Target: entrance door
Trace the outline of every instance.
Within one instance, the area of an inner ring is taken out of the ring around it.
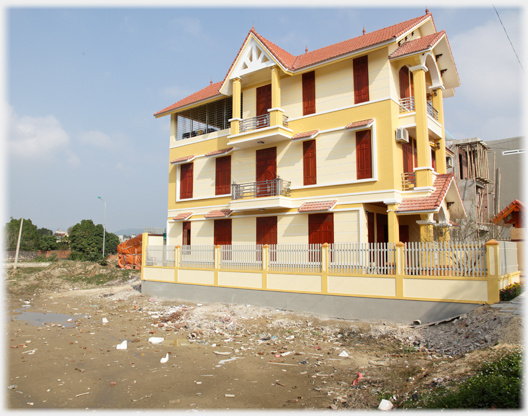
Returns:
[[[256,170],[257,192],[257,197],[274,196],[276,195],[276,186],[275,182],[276,176],[276,147],[263,149],[256,151]]]
[[[232,219],[223,219],[221,220],[214,220],[214,245],[232,245]],[[225,260],[231,260],[231,251],[227,250],[222,251],[223,254],[222,259]]]
[[[257,88],[256,92],[257,96],[257,116],[263,116],[269,114],[268,109],[270,109],[272,100],[271,99],[271,84],[270,84]],[[257,128],[268,127],[269,123],[267,122],[268,118],[260,117],[257,120]]]
[[[387,215],[380,214],[376,214],[377,236],[377,243],[388,242],[388,219]]]
[[[277,245],[277,217],[275,216],[273,217],[257,217],[256,228],[256,241],[257,245]],[[270,261],[276,261],[276,251],[270,250]],[[262,251],[257,251],[257,260],[260,261],[262,256]]]
[[[190,254],[191,238],[191,222],[182,222],[182,254]]]
[[[407,225],[399,225],[399,241],[403,243],[407,243],[410,241],[409,236],[409,226]]]
[[[315,244],[320,245],[325,243],[332,244],[334,243],[334,230],[333,213],[329,213],[325,214],[309,214],[309,244]],[[320,262],[320,249],[314,252],[310,252],[309,261]]]

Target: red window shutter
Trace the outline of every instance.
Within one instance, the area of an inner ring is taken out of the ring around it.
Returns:
[[[231,219],[224,219],[222,220],[214,220],[214,245],[232,245],[232,226]]]
[[[224,156],[216,159],[216,187],[215,194],[217,195],[230,194],[231,169],[231,156]]]
[[[334,230],[333,213],[327,213],[323,214],[309,214],[309,244],[325,244],[323,243],[334,244]]]
[[[401,98],[405,98],[410,97],[409,84],[409,71],[407,66],[404,66],[400,69],[399,74],[400,99]]]
[[[302,75],[303,99],[303,115],[307,115],[315,113],[315,72],[311,71]]]
[[[256,222],[257,227],[256,234],[257,240],[257,244],[277,244],[277,217],[273,216],[274,217],[257,217]]]
[[[303,165],[304,181],[304,185],[311,185],[316,184],[316,145],[315,140],[311,140],[303,142]]]
[[[193,163],[188,163],[190,164],[185,164],[181,165],[180,170],[180,199],[187,199],[193,197]]]
[[[431,149],[431,153],[432,167],[435,172],[436,170],[436,153],[434,149]]]
[[[403,159],[403,171],[406,172],[413,172],[413,154],[412,145],[408,143],[404,143],[403,145],[402,143]]]
[[[368,68],[368,56],[367,55],[353,60],[354,86],[355,100],[355,104],[369,101],[369,91]]]
[[[257,88],[256,92],[257,96],[257,116],[263,115],[268,113],[268,111],[271,107],[271,84],[270,84]]]
[[[371,137],[370,130],[364,130],[356,132],[356,157],[357,179],[365,179],[372,178],[372,168],[371,145]]]

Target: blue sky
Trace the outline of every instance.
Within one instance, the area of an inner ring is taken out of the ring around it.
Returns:
[[[233,4],[228,8],[131,7],[117,3],[114,7],[29,6],[4,8],[4,76],[5,118],[2,148],[4,185],[3,224],[11,217],[30,218],[38,227],[66,229],[85,218],[103,223],[104,204],[96,197],[101,196],[107,202],[106,225],[111,232],[126,228],[165,227],[167,211],[169,118],[154,119],[154,113],[213,82],[222,80],[252,25],[263,36],[294,55],[303,53],[306,46],[312,50],[361,35],[363,27],[369,32],[424,14],[426,6],[412,7],[349,7],[350,1],[331,8],[299,7],[297,3],[288,3],[290,7],[246,8]],[[521,99],[524,75],[509,40],[523,63],[522,11],[520,3],[511,2],[496,8],[511,40],[506,35],[493,7],[454,6],[449,2],[427,2],[438,30],[446,30],[461,82],[455,96],[444,101],[446,129],[456,138],[479,137],[484,140],[495,140],[523,135]]]

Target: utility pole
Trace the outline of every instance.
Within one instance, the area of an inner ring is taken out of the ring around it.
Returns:
[[[22,230],[23,224],[23,218],[21,218],[21,222],[19,232],[18,240],[17,245],[15,258],[14,269],[18,268],[17,267],[18,257],[19,253],[19,249],[21,237]]]

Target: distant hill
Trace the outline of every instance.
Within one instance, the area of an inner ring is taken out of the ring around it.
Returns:
[[[132,228],[130,229],[123,229],[116,231],[113,232],[114,234],[119,235],[127,235],[129,236],[133,234],[138,235],[144,232],[142,228]]]

